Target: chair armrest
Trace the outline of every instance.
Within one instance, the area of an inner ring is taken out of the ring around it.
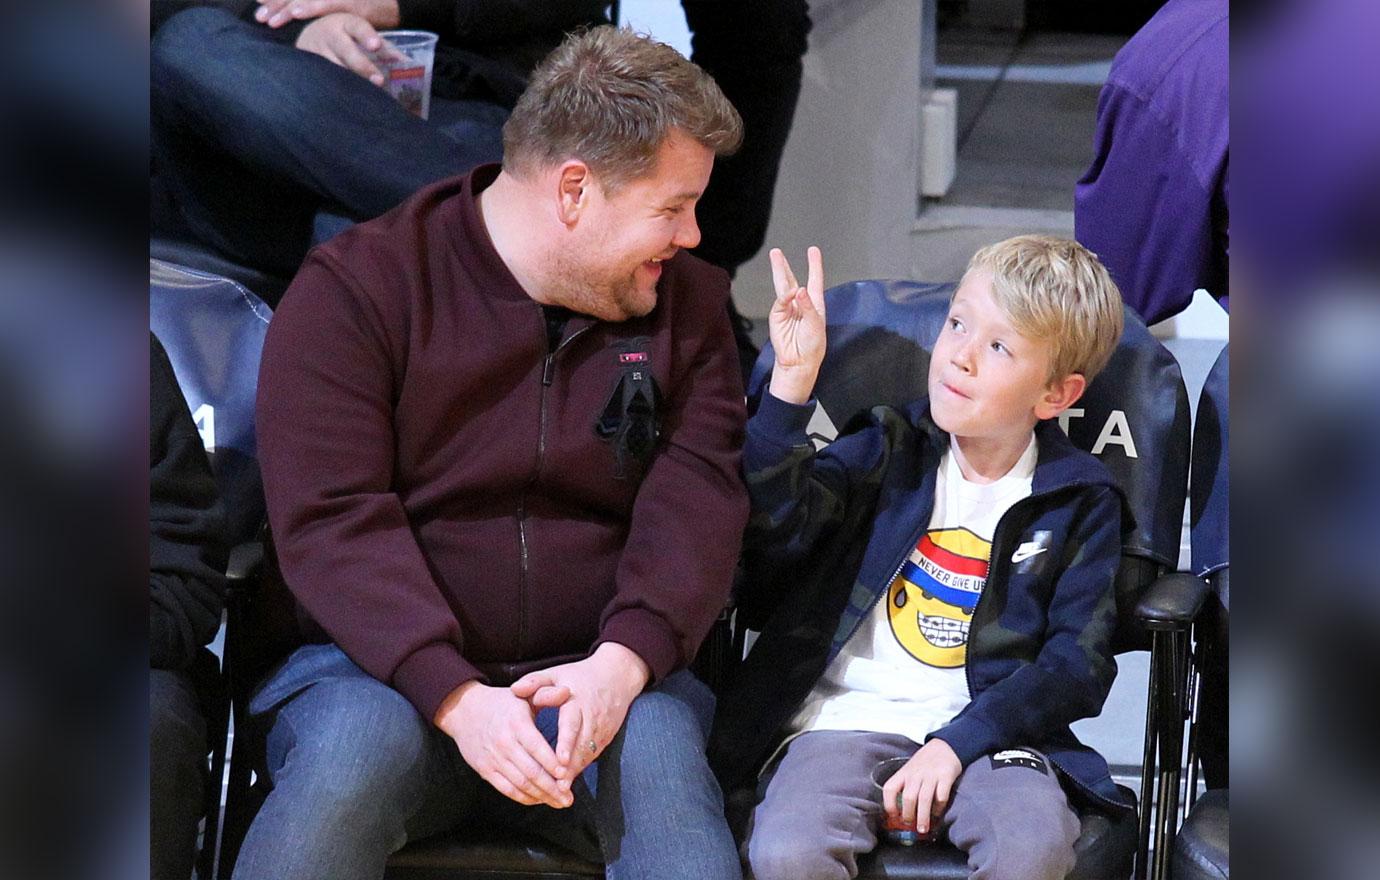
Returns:
[[[1160,577],[1152,584],[1137,604],[1136,615],[1149,630],[1160,631],[1187,630],[1197,617],[1209,592],[1208,584],[1201,578],[1183,572],[1171,572]]]
[[[239,544],[231,549],[226,575],[232,590],[244,590],[261,575],[265,560],[264,542],[255,540]]]

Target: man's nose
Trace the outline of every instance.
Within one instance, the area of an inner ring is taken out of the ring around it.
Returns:
[[[684,219],[677,229],[671,243],[679,248],[691,249],[697,246],[702,238],[693,210],[686,212]]]

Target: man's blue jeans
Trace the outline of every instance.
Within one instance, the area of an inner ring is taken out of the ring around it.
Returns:
[[[333,645],[312,645],[297,650],[268,680],[251,702],[251,713],[268,724],[267,755],[273,789],[252,825],[236,864],[234,878],[381,878],[388,856],[408,842],[467,823],[521,828],[538,833],[593,860],[604,860],[608,878],[697,878],[725,880],[742,877],[738,855],[723,813],[722,794],[705,760],[704,749],[713,710],[713,694],[689,672],[678,672],[634,700],[622,730],[575,786],[575,805],[564,810],[521,806],[501,796],[466,765],[453,741],[423,717],[397,692],[364,673]],[[557,712],[543,709],[537,725],[554,742]]]
[[[268,27],[241,20],[221,8],[201,7],[178,12],[157,31],[151,47],[151,136],[157,177],[173,203],[184,232],[250,266],[291,276],[313,241],[313,217],[323,209],[352,221],[367,220],[392,208],[422,186],[502,158],[501,129],[508,110],[492,103],[433,98],[428,122],[412,116],[383,91],[352,72],[285,42]]]

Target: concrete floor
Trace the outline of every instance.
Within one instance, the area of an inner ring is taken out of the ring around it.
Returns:
[[[917,280],[957,280],[973,252],[985,245],[1022,232],[1042,232],[1073,236],[1073,186],[1090,161],[1098,92],[1112,58],[1124,39],[1086,34],[1036,34],[1025,37],[1007,31],[940,31],[936,54],[936,87],[957,90],[958,130],[956,177],[948,194],[942,199],[924,199],[911,239]],[[742,289],[735,292],[740,310],[752,319],[762,319],[771,302],[769,291]]]
[[[924,278],[936,280],[958,278],[973,250],[1018,233],[1039,231],[1069,236],[1073,235],[1073,186],[1090,162],[1098,93],[1108,65],[1124,39],[1092,35],[1036,34],[1024,37],[1008,32],[940,31],[937,49],[936,86],[958,91],[958,132],[956,180],[943,199],[925,199],[914,238],[916,263]]]
[[[1090,162],[1098,93],[1112,58],[1125,39],[1098,35],[1045,33],[1022,36],[1007,31],[940,31],[936,52],[936,87],[957,90],[956,178],[945,198],[924,199],[910,240],[915,279],[952,280],[960,276],[971,254],[984,245],[1027,231],[1073,236],[1073,186]],[[734,295],[741,311],[750,318],[761,318],[770,306],[772,296],[755,264],[766,259],[760,253],[744,271]]]
[[[1087,35],[1036,34],[1024,39],[1008,34],[963,34],[941,35],[937,53],[936,86],[958,90],[958,174],[951,192],[938,204],[1072,211],[1074,183],[1090,162],[1097,98],[1108,64],[1123,41],[1118,38]]]

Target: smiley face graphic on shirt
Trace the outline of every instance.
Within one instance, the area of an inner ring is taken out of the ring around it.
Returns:
[[[964,665],[971,615],[987,579],[990,543],[965,528],[931,530],[922,537],[887,590],[888,617],[894,636],[907,653],[923,663],[940,668],[954,668]]]

